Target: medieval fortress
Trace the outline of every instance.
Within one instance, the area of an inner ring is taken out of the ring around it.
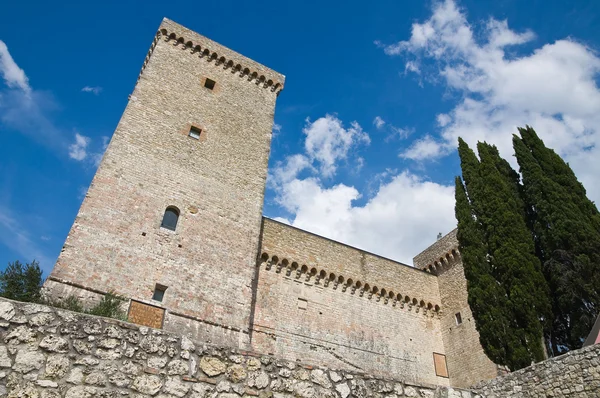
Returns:
[[[110,291],[127,298],[129,321],[184,334],[209,343],[270,355],[292,361],[301,360],[338,369],[363,372],[436,385],[468,386],[497,376],[497,367],[483,353],[467,301],[466,283],[454,231],[414,258],[415,268],[261,217],[276,100],[284,85],[284,76],[165,18],[157,32],[130,99],[72,227],[55,266],[44,287],[47,295],[58,299],[73,295],[92,302]]]

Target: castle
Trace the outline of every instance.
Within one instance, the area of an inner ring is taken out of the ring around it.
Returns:
[[[161,24],[145,60],[136,85],[72,227],[54,269],[43,286],[47,295],[58,300],[73,294],[90,303],[110,291],[127,298],[129,320],[134,323],[184,333],[207,342],[332,367],[438,385],[466,386],[497,376],[497,368],[483,352],[467,301],[466,283],[454,230],[414,258],[414,268],[262,217],[262,210],[276,99],[284,86],[284,76],[165,18]]]

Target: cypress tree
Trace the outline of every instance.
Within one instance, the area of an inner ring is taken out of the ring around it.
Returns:
[[[481,290],[490,289],[495,283],[498,287],[488,292],[497,298],[489,304],[490,308],[485,312],[473,312],[480,333],[487,331],[482,327],[489,321],[482,313],[492,313],[491,306],[496,316],[500,316],[506,329],[489,331],[496,336],[482,336],[482,344],[487,353],[498,363],[509,366],[514,371],[544,358],[543,341],[543,319],[547,319],[550,312],[550,304],[547,287],[541,271],[541,265],[535,254],[535,246],[527,224],[525,206],[521,199],[517,173],[499,155],[496,148],[484,143],[478,143],[479,161],[472,150],[459,138],[459,152],[468,201],[471,208],[471,216],[478,226],[479,236],[486,252],[485,261],[481,259],[483,251],[482,247],[465,238],[459,222],[459,244],[467,254],[463,261],[468,282],[473,286],[468,289],[476,293],[475,302],[478,293],[474,286],[482,286]],[[466,225],[465,199],[461,197],[461,188],[457,183],[457,217],[462,222],[463,230]],[[483,273],[494,281],[484,287],[480,277],[474,270]],[[500,338],[503,343],[503,350],[498,350],[496,344]],[[476,256],[468,253],[478,253]]]
[[[523,180],[525,199],[529,208],[533,210],[531,225],[536,244],[537,253],[543,264],[544,275],[552,292],[552,323],[550,339],[553,351],[557,354],[568,349],[579,348],[591,329],[597,316],[600,303],[600,221],[598,211],[592,202],[587,198],[585,190],[569,166],[552,150],[547,148],[531,127],[519,130],[521,137],[513,136],[513,143]]]
[[[481,227],[473,212],[460,176],[455,178],[455,192],[456,200],[455,211],[458,224],[458,230],[457,235],[467,283],[468,301],[474,317],[481,343],[488,357],[496,363],[507,364],[507,354],[512,349],[507,345],[511,340],[508,336],[511,328],[510,319],[512,314],[505,294],[502,288],[493,277],[490,263],[488,261],[488,252]]]

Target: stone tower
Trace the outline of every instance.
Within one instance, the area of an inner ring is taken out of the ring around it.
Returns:
[[[87,301],[93,301],[110,291],[129,299],[129,319],[138,323],[174,330],[184,328],[204,341],[243,347],[247,345],[252,311],[252,282],[254,278],[275,103],[284,82],[284,76],[169,20],[164,19],[146,58],[135,88],[79,211],[55,266],[44,287],[47,295],[57,299],[75,295]]]

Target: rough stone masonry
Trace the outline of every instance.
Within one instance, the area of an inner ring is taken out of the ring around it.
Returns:
[[[36,304],[29,304],[0,299],[0,398],[145,398],[149,397],[228,398],[250,397],[275,398],[386,398],[409,397],[433,398],[578,397],[592,398],[600,396],[600,345],[587,347],[476,386],[472,390],[420,384],[399,379],[383,378],[363,373],[351,372],[286,360],[280,358],[209,345],[180,335],[105,318],[90,316]]]
[[[89,316],[35,304],[29,304],[0,299],[0,397],[17,398],[110,398],[123,397],[142,398],[149,397],[228,398],[251,397],[273,398],[426,397],[478,398],[470,391],[378,378],[364,374],[329,369],[231,349],[212,346],[167,332],[105,318]]]

